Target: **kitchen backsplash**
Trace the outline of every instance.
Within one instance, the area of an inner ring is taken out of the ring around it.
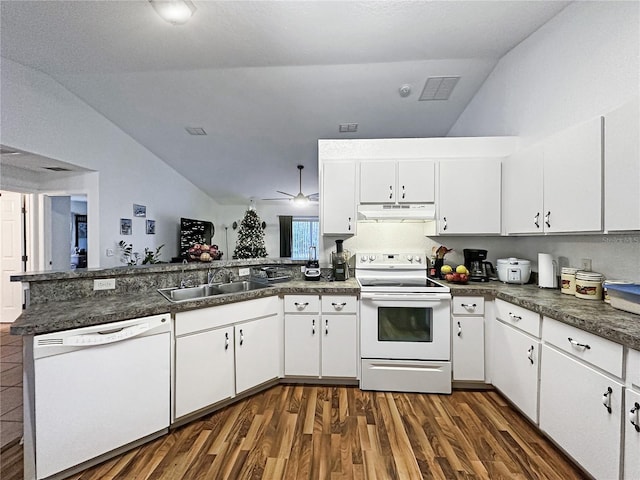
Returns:
[[[592,270],[604,274],[607,279],[620,279],[640,282],[640,233],[618,234],[523,236],[499,237],[455,236],[425,237],[425,224],[417,223],[370,223],[357,223],[358,235],[344,240],[344,248],[352,253],[368,251],[423,252],[430,256],[433,246],[444,245],[455,250],[445,257],[446,263],[455,264],[463,263],[463,248],[479,248],[488,250],[488,259],[495,265],[496,259],[500,258],[517,257],[531,260],[533,270],[537,272],[537,256],[539,252],[551,254],[558,263],[558,267],[567,266],[580,267],[582,259],[590,259],[592,263]],[[323,254],[320,258],[328,263],[330,252],[335,249],[334,237],[324,237]]]

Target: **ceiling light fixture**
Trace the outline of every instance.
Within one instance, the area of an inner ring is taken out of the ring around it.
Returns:
[[[193,15],[196,9],[195,5],[189,0],[148,0],[151,5],[161,18],[173,25],[181,25],[186,23]]]
[[[400,96],[404,98],[409,96],[411,92],[411,85],[407,84],[404,84],[399,88],[399,92]]]

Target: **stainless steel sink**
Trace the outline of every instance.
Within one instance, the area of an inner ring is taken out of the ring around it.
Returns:
[[[160,289],[157,290],[161,294],[168,300],[172,302],[178,302],[201,299],[213,296],[254,290],[267,287],[269,285],[251,281],[237,281],[235,282],[216,284],[206,284],[193,287],[187,287],[183,288],[175,287]]]

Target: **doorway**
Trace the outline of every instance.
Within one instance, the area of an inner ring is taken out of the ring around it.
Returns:
[[[13,282],[9,280],[10,276],[24,272],[26,259],[25,252],[25,220],[24,211],[25,199],[23,195],[19,193],[6,191],[0,191],[0,230],[1,234],[0,245],[0,289],[2,301],[0,303],[0,322],[13,322],[21,313],[23,304],[22,293],[22,286],[20,282]]]

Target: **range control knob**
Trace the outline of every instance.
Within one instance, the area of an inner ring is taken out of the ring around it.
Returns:
[[[410,262],[414,261],[413,260],[413,256],[411,255],[407,255],[407,260]]]
[[[363,262],[363,263],[367,261],[368,259],[369,258],[365,255],[362,255],[361,258],[361,262]]]
[[[370,255],[369,258],[369,260],[373,262],[376,258],[376,256],[374,255]]]
[[[418,263],[422,263],[422,258],[420,256],[416,256],[415,259],[416,262]]]

